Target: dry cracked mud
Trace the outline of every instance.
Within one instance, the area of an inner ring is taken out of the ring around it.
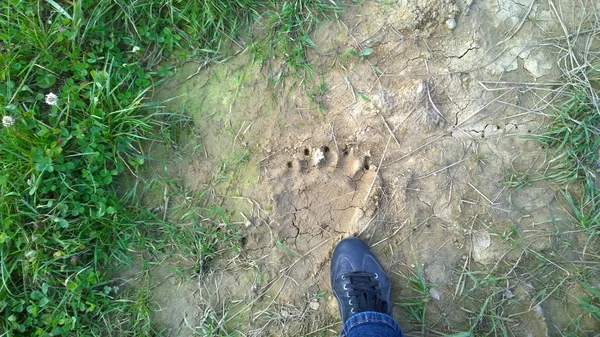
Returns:
[[[600,8],[594,1],[502,0],[405,0],[401,1],[346,3],[338,21],[325,21],[311,34],[316,47],[307,54],[315,69],[315,87],[322,82],[328,89],[309,98],[293,77],[284,78],[274,89],[267,80],[268,67],[279,68],[279,60],[253,64],[247,50],[225,63],[198,69],[198,64],[189,63],[155,95],[157,99],[172,97],[165,109],[190,115],[193,124],[176,151],[159,151],[160,173],[182,180],[185,190],[210,192],[211,197],[232,213],[243,228],[243,247],[240,253],[224,257],[212,272],[191,278],[175,278],[167,260],[155,272],[159,321],[171,328],[169,336],[192,336],[204,322],[207,308],[241,336],[305,336],[311,333],[333,334],[340,327],[336,304],[329,291],[329,257],[336,242],[344,236],[358,235],[372,245],[393,280],[396,317],[409,335],[450,334],[470,330],[476,322],[483,336],[493,325],[491,313],[476,319],[484,303],[492,303],[508,336],[558,336],[579,323],[581,334],[593,336],[600,326],[582,311],[577,301],[585,291],[570,275],[543,258],[547,255],[571,261],[582,260],[581,248],[590,246],[584,233],[572,229],[566,204],[557,187],[534,178],[548,168],[545,149],[526,136],[539,133],[547,122],[562,70],[557,45],[568,32],[584,31],[593,25]],[[421,271],[430,291],[424,330],[403,304],[403,298],[415,297],[407,277],[414,276]],[[346,52],[371,47],[374,52],[363,60]],[[223,168],[242,155],[246,159],[230,170]],[[583,33],[578,41],[585,47],[587,36]]]

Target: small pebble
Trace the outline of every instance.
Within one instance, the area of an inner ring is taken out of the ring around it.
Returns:
[[[314,300],[309,302],[309,306],[312,310],[316,310],[315,311],[319,309],[320,305],[318,301]]]
[[[323,150],[319,148],[315,151],[314,152],[314,159],[315,165],[317,165],[321,163],[325,158],[325,156]]]
[[[453,19],[449,19],[446,21],[446,25],[449,30],[453,30],[456,26],[456,20],[452,18]]]
[[[431,296],[434,300],[439,301],[441,298],[441,296],[438,290],[434,288],[430,288],[429,291],[429,292]]]
[[[416,92],[417,95],[419,95],[423,92],[424,88],[424,85],[422,81],[417,87]]]

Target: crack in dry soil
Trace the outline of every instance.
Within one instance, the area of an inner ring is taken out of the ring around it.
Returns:
[[[320,297],[318,310],[306,309],[308,301],[329,288],[328,266],[332,248],[341,237],[360,233],[374,248],[392,277],[395,303],[414,295],[404,275],[413,275],[419,265],[430,288],[436,289],[438,299],[428,299],[425,334],[467,332],[488,295],[471,282],[476,277],[509,271],[501,286],[515,293],[524,278],[541,294],[554,279],[529,274],[533,268],[542,268],[525,261],[532,246],[541,251],[553,249],[555,233],[577,236],[563,219],[569,217],[552,187],[537,183],[514,189],[507,187],[507,170],[532,174],[545,169],[539,144],[523,138],[544,125],[545,119],[540,107],[553,99],[546,89],[535,86],[524,88],[518,83],[554,83],[558,73],[542,65],[536,78],[523,63],[534,54],[524,54],[521,46],[552,34],[564,35],[557,22],[525,23],[515,31],[530,3],[524,5],[511,0],[483,1],[408,0],[387,5],[371,2],[348,6],[341,15],[341,22],[324,22],[312,35],[317,48],[308,52],[328,90],[320,98],[330,109],[323,113],[309,111],[312,103],[300,90],[289,90],[294,79],[283,79],[282,90],[272,102],[263,98],[272,94],[258,67],[243,53],[230,61],[248,76],[241,85],[232,80],[232,72],[220,66],[208,67],[189,81],[174,81],[165,94],[182,98],[176,103],[188,107],[197,127],[209,128],[196,143],[189,139],[189,147],[204,147],[205,156],[171,167],[172,172],[183,171],[189,185],[196,186],[205,170],[188,170],[206,160],[214,169],[233,143],[249,153],[248,158],[222,185],[222,205],[235,213],[257,216],[258,220],[244,230],[245,244],[240,255],[226,259],[226,272],[212,274],[199,281],[204,289],[202,301],[221,304],[232,301],[243,334],[300,336],[338,321],[336,302],[331,296]],[[513,322],[505,327],[511,336],[560,335],[569,324],[562,318],[582,315],[574,296],[557,305],[551,296],[536,309],[535,294],[504,298],[500,292],[489,300],[509,308],[500,322]],[[407,332],[419,335],[421,327],[398,305],[394,313]],[[168,307],[168,297],[159,299],[171,316],[192,312],[198,317],[197,303]],[[348,49],[372,48],[374,52],[365,59],[341,57]],[[559,5],[570,19],[581,15],[569,1],[559,0]],[[236,138],[237,129],[229,136],[223,131],[228,124],[251,125]],[[474,246],[473,233],[482,233],[490,247],[480,250]],[[536,0],[531,13],[543,13],[548,5],[544,0]],[[552,286],[567,293],[578,286],[572,282]],[[240,199],[226,197],[232,194],[255,200],[251,207]],[[453,17],[458,25],[449,31],[444,22]],[[599,327],[588,320],[580,319],[589,331]],[[548,316],[563,325],[550,327]],[[190,335],[188,330],[178,330],[179,337]],[[282,319],[296,308],[300,314]],[[256,203],[262,211],[253,214]]]

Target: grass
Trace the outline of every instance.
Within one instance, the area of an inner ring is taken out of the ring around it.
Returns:
[[[174,72],[172,65],[194,56],[208,60],[228,57],[230,47],[247,45],[239,36],[250,36],[249,47],[256,61],[265,65],[275,86],[290,74],[296,74],[304,86],[314,75],[307,51],[315,46],[308,34],[321,19],[335,14],[339,7],[317,0],[256,1],[234,0],[184,2],[84,0],[70,2],[9,0],[0,4],[0,116],[4,120],[0,132],[0,330],[0,336],[153,336],[162,333],[152,320],[155,309],[149,283],[136,289],[125,287],[113,277],[115,271],[130,264],[132,251],[147,251],[158,255],[175,250],[192,262],[191,270],[182,273],[204,274],[222,253],[239,250],[239,234],[225,210],[206,201],[231,170],[248,158],[245,152],[223,161],[208,191],[187,192],[171,180],[153,182],[151,186],[168,185],[171,197],[192,201],[169,208],[173,221],[166,221],[138,203],[137,189],[119,192],[117,182],[123,175],[136,176],[149,158],[143,152],[143,142],[152,140],[176,145],[180,130],[191,122],[182,113],[154,113],[144,96],[154,85]],[[592,237],[598,236],[600,209],[596,181],[600,125],[598,104],[599,66],[592,61],[565,73],[569,93],[546,133],[535,137],[549,149],[552,167],[544,176],[565,187],[564,195],[576,223]],[[505,280],[468,271],[467,276],[480,307],[469,311],[469,331],[455,335],[505,335],[507,322],[503,315]],[[413,295],[400,303],[419,324],[423,336],[431,295],[418,263],[412,276],[406,277]],[[224,327],[228,308],[215,311],[208,306],[196,334],[205,336],[236,335]],[[587,283],[581,284],[589,293],[578,302],[593,318],[598,319],[599,297],[596,289]],[[309,96],[320,109],[325,109],[323,98],[328,92],[323,77]],[[519,187],[539,180],[507,171],[507,187]],[[369,48],[345,54],[364,61],[373,51]],[[508,241],[515,238],[515,226],[502,235]],[[369,100],[348,83],[353,95]],[[571,186],[581,189],[581,196],[576,197]]]
[[[284,58],[291,67],[308,67],[304,51],[312,45],[307,34],[317,21],[318,14],[327,9],[320,1],[261,2],[237,0],[186,2],[79,0],[71,2],[9,0],[0,4],[0,116],[3,122],[0,134],[0,336],[148,336],[157,334],[150,317],[154,308],[147,288],[134,292],[122,289],[110,276],[113,271],[131,262],[131,251],[148,249],[156,253],[168,249],[170,240],[183,237],[189,239],[190,254],[197,257],[196,272],[201,273],[223,246],[235,250],[236,232],[227,228],[227,215],[219,208],[205,207],[202,216],[192,220],[193,226],[183,231],[162,220],[136,202],[135,192],[119,193],[115,180],[125,174],[135,176],[146,161],[141,142],[153,139],[169,143],[174,141],[173,124],[186,122],[180,118],[149,113],[151,106],[144,98],[148,90],[174,70],[170,65],[193,56],[211,58],[226,54],[228,45],[235,44],[237,36],[262,14],[269,24],[265,38],[275,41],[272,54],[285,51]]]
[[[177,238],[176,242],[176,246],[183,250],[181,254],[192,260],[194,266],[193,273],[203,275],[207,269],[211,268],[212,262],[225,251],[239,252],[240,248],[240,235],[237,227],[232,225],[228,215],[219,205],[214,205],[209,208],[201,208],[195,207],[196,211],[202,210],[202,215],[196,214],[192,216],[191,223],[184,222],[184,225],[177,227],[172,237]]]
[[[313,89],[308,89],[307,92],[308,95],[312,101],[317,107],[321,112],[326,110],[327,108],[325,101],[325,96],[329,91],[324,78],[325,77],[321,77],[319,84]]]
[[[127,304],[116,300],[116,288],[107,277],[106,270],[129,261],[129,249],[145,246],[151,239],[150,231],[160,223],[143,209],[123,204],[112,186],[115,177],[127,172],[135,172],[144,161],[137,147],[157,125],[150,116],[144,114],[142,99],[151,76],[138,64],[122,66],[134,57],[105,41],[92,42],[113,30],[110,23],[102,28],[95,24],[102,18],[93,16],[111,10],[109,1],[97,7],[85,21],[80,17],[83,9],[75,6],[72,12],[73,20],[44,3],[33,7],[30,2],[14,1],[1,7],[2,41],[11,48],[2,54],[0,104],[3,108],[3,126],[0,130],[0,164],[1,168],[0,189],[3,196],[0,206],[1,227],[0,254],[2,258],[0,296],[2,311],[1,330],[11,335],[65,335],[85,333],[98,336],[106,328],[101,318],[123,309]],[[123,335],[139,334],[136,324],[122,330]],[[115,36],[116,43],[125,43]]]
[[[339,10],[339,7],[332,2],[327,2],[319,0],[289,1],[283,1],[269,0],[267,7],[263,12],[259,20],[262,24],[258,28],[258,38],[250,47],[256,61],[268,65],[272,85],[277,86],[285,76],[291,73],[299,77],[301,86],[306,84],[305,79],[311,80],[314,73],[310,61],[307,57],[307,49],[316,47],[308,34],[320,22],[321,18],[328,18]],[[270,63],[272,59],[278,60],[281,56],[284,62]]]
[[[575,221],[592,236],[596,236],[600,228],[600,195],[597,191],[599,182],[597,175],[597,171],[600,166],[600,154],[598,150],[600,143],[600,106],[599,102],[600,82],[600,63],[586,63],[572,71],[565,71],[567,84],[566,98],[557,108],[547,131],[533,138],[546,146],[550,152],[550,170],[544,174],[544,178],[551,180],[564,188],[563,194],[568,203]],[[574,184],[581,193],[571,193],[568,189]],[[568,57],[576,57],[570,53]],[[580,194],[579,198],[573,195]]]
[[[581,284],[589,293],[579,300],[580,304],[596,321],[600,322],[600,290],[599,290],[588,283],[582,282]]]
[[[425,335],[425,323],[427,312],[427,306],[431,298],[428,285],[425,279],[422,271],[417,263],[415,263],[414,271],[412,271],[413,276],[406,276],[402,274],[399,274],[407,280],[408,284],[407,286],[413,294],[412,296],[403,297],[401,302],[397,303],[406,310],[410,318],[415,320],[421,326],[421,335]]]
[[[508,282],[508,277],[503,275],[499,276],[481,272],[467,272],[466,275],[471,282],[471,287],[468,292],[467,299],[477,303],[474,310],[464,309],[469,315],[469,334],[477,336],[503,336],[507,335],[509,329],[506,325],[511,323],[503,317],[504,309],[509,299],[505,296]]]
[[[519,187],[541,181],[551,181],[560,189],[566,209],[570,214],[571,220],[578,230],[588,235],[585,243],[575,246],[571,243],[565,243],[569,249],[577,249],[576,254],[587,263],[585,268],[569,264],[564,261],[551,262],[561,255],[559,251],[550,253],[530,251],[539,259],[539,268],[551,267],[552,270],[566,274],[549,294],[559,289],[570,276],[574,277],[587,294],[577,300],[588,316],[599,321],[600,306],[597,285],[591,285],[588,280],[597,279],[596,261],[597,241],[600,230],[600,196],[598,189],[600,182],[598,175],[600,166],[600,94],[600,59],[596,50],[587,46],[597,46],[598,38],[598,23],[592,18],[588,18],[593,29],[591,34],[584,36],[566,36],[565,40],[556,41],[554,45],[558,51],[558,65],[563,75],[563,86],[556,88],[555,103],[550,109],[550,121],[545,131],[540,134],[528,137],[541,143],[547,150],[548,165],[542,172],[531,175],[514,172],[507,172],[507,187]],[[579,316],[568,335],[579,335]],[[556,9],[552,4],[552,9],[566,33],[566,27]]]
[[[232,332],[230,328],[226,327],[225,323],[227,320],[229,313],[229,307],[223,307],[220,313],[210,306],[207,306],[202,313],[200,324],[194,327],[189,326],[187,322],[188,326],[192,331],[192,336],[215,337],[229,337],[238,336],[238,332]]]

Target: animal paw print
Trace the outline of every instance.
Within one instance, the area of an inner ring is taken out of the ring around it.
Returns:
[[[302,234],[322,235],[325,231],[333,235],[354,235],[363,230],[373,216],[376,209],[376,202],[379,185],[375,168],[371,165],[369,156],[357,156],[353,148],[346,148],[339,153],[326,146],[315,148],[304,148],[297,154],[293,160],[287,162],[285,170],[279,177],[278,191],[274,193],[275,208],[272,219],[279,224],[278,231],[279,236],[282,240]]]

